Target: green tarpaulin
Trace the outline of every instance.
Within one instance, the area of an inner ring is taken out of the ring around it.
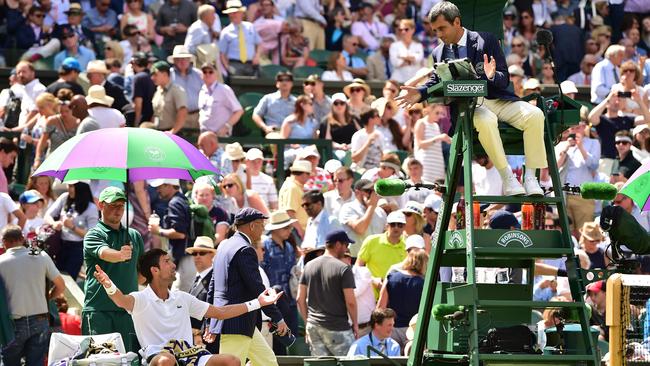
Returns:
[[[463,26],[474,31],[485,31],[493,33],[499,39],[503,39],[502,16],[506,2],[502,0],[452,0],[452,2],[457,5],[460,11]]]
[[[13,323],[9,309],[4,285],[0,279],[0,346],[7,344],[14,339],[14,330]]]

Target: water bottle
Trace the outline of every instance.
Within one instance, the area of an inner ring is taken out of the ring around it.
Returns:
[[[452,282],[455,283],[464,283],[465,281],[465,268],[463,267],[453,267],[452,270]]]
[[[23,137],[29,135],[29,130],[26,126],[22,131],[19,142],[19,148],[24,150],[27,146],[27,143]]]

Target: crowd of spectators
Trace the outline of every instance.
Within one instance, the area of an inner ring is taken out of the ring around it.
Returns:
[[[18,224],[28,241],[42,231],[60,239],[50,251],[56,270],[44,260],[45,276],[56,281],[59,270],[81,283],[89,278],[94,261],[84,256],[88,232],[101,225],[99,211],[111,209],[100,200],[100,191],[116,182],[82,181],[61,183],[46,177],[32,177],[21,195],[11,198],[12,167],[18,154],[27,154],[26,145],[34,147],[33,170],[56,149],[76,134],[104,128],[128,126],[161,130],[189,138],[221,173],[219,179],[208,177],[192,182],[162,180],[131,182],[125,186],[133,212],[131,225],[143,238],[142,250],[168,248],[178,269],[174,289],[205,295],[196,285],[205,279],[209,266],[200,259],[229,237],[235,215],[248,206],[269,217],[264,238],[256,246],[268,284],[284,291],[286,303],[280,309],[287,325],[295,335],[301,335],[300,314],[313,355],[363,354],[368,344],[391,355],[404,354],[422,290],[432,235],[443,198],[437,191],[410,189],[399,197],[379,197],[372,187],[378,178],[403,178],[412,183],[445,183],[450,143],[450,108],[441,104],[418,104],[405,109],[395,102],[401,86],[430,64],[432,50],[440,43],[427,15],[436,0],[355,1],[339,0],[256,1],[120,0],[5,0],[0,6],[6,31],[0,38],[6,48],[20,51],[20,61],[13,65],[8,88],[0,93],[0,115],[6,129],[22,133],[17,140],[0,139],[0,224]],[[585,99],[579,124],[564,132],[555,148],[562,183],[609,182],[620,188],[650,156],[650,5],[643,1],[534,0],[510,2],[503,13],[503,47],[514,92],[521,97],[541,92],[544,85],[560,82],[565,96]],[[278,139],[312,140],[278,149],[274,147],[219,143],[218,139],[233,136],[246,111],[229,83],[234,77],[259,75],[260,67],[272,63],[286,68],[275,75],[275,90],[252,105],[252,126],[271,143]],[[567,210],[577,253],[584,268],[601,268],[607,265],[607,239],[596,222],[603,203],[567,195]],[[479,155],[472,165],[474,184],[471,188],[477,195],[503,195],[501,178],[488,157]],[[565,277],[536,277],[535,299],[571,298]],[[489,208],[481,225],[487,228],[518,228],[520,209]],[[646,230],[650,230],[650,215],[621,193],[612,201],[633,215]],[[213,237],[192,237],[196,204],[204,206]],[[555,71],[534,36],[543,27],[554,33]],[[293,76],[301,67],[318,65],[312,54],[329,50],[328,69],[301,79]],[[525,281],[525,276],[502,269],[487,269],[479,276],[484,282]],[[47,87],[39,81],[35,64],[50,58],[59,78]],[[604,287],[593,287],[587,293],[602,319]],[[333,156],[325,156],[312,144],[315,139],[332,141]],[[560,230],[557,212],[548,211],[545,225],[547,230]],[[508,156],[509,165],[521,179],[523,157]],[[16,246],[20,240],[13,231],[3,237],[4,251]],[[325,88],[331,80],[349,82],[330,96]],[[277,336],[270,337],[276,355],[288,352]],[[638,256],[642,273],[650,273],[650,260]],[[373,95],[369,82],[383,82],[381,95]],[[450,269],[441,270],[442,280],[459,280]],[[203,342],[201,324],[195,323],[195,342]],[[545,261],[547,265],[566,271],[563,261]],[[286,169],[288,178],[277,182],[274,172]],[[542,186],[550,187],[550,176],[542,170]],[[116,251],[116,258],[142,254]],[[276,166],[278,154],[283,154],[286,166]],[[308,267],[307,263],[324,254],[328,257]],[[320,277],[337,284],[318,283]],[[100,327],[83,332],[106,331]]]

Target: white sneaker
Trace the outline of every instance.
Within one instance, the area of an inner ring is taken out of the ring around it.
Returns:
[[[525,195],[526,191],[523,186],[522,186],[513,173],[509,178],[503,181],[503,189],[504,195],[508,196],[512,196]]]
[[[528,196],[543,196],[544,192],[540,186],[536,177],[526,177],[524,180],[524,185],[527,197]]]

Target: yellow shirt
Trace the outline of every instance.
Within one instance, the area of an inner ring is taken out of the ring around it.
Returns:
[[[373,277],[384,278],[391,266],[404,260],[407,255],[403,236],[401,237],[399,243],[393,244],[388,241],[388,237],[386,233],[368,236],[364,241],[358,254],[358,259],[362,260],[370,271]]]
[[[281,188],[278,195],[279,209],[289,211],[295,211],[295,217],[303,230],[305,230],[307,225],[308,219],[309,218],[306,212],[302,206],[303,187],[295,179],[293,176],[286,179]]]

